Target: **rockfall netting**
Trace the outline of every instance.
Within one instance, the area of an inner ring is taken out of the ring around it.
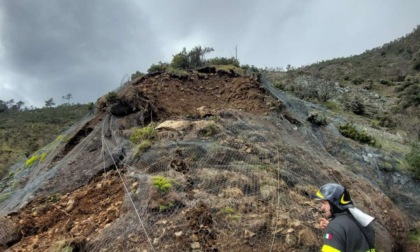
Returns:
[[[50,196],[57,192],[63,195],[87,184],[99,175],[116,168],[126,191],[119,217],[98,229],[87,239],[77,245],[79,250],[94,251],[319,251],[322,242],[318,221],[321,216],[312,196],[321,185],[328,182],[338,182],[351,189],[352,196],[360,208],[372,214],[387,212],[377,223],[377,236],[384,251],[390,251],[397,238],[387,227],[392,226],[404,231],[405,225],[391,201],[361,177],[354,174],[332,156],[330,150],[333,139],[338,138],[337,143],[343,143],[332,127],[313,129],[304,125],[299,116],[273,114],[262,116],[227,110],[205,119],[168,121],[156,126],[158,132],[156,137],[150,140],[148,148],[139,148],[145,140],[141,141],[137,146],[129,141],[130,132],[123,131],[138,123],[111,116],[91,118],[79,124],[75,130],[52,144],[45,159],[21,170],[16,176],[26,178],[27,182],[3,204],[3,210],[15,211],[27,201],[39,196]],[[382,204],[372,204],[372,197]],[[72,213],[66,213],[67,218],[71,218]],[[103,204],[99,201],[90,204]]]
[[[127,168],[124,180],[128,193],[121,216],[116,222],[103,230],[99,236],[88,244],[87,250],[98,251],[136,251],[318,251],[320,246],[320,232],[316,224],[320,215],[311,197],[319,185],[335,180],[327,168],[334,163],[316,144],[312,144],[304,132],[299,132],[296,126],[282,118],[268,117],[262,121],[261,117],[230,111],[223,111],[216,117],[201,121],[187,121],[163,127],[159,131],[158,138],[149,149],[140,153],[133,152],[123,160],[114,160]],[[103,138],[105,147],[108,140]]]

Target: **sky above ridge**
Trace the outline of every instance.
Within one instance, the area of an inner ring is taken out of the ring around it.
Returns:
[[[135,71],[146,72],[151,65],[160,61],[170,62],[173,55],[181,51],[184,46],[188,50],[198,45],[215,49],[206,57],[238,57],[240,63],[262,67],[285,67],[289,64],[296,67],[334,58],[359,54],[410,33],[420,22],[420,1],[416,0],[345,0],[341,1],[323,0],[302,1],[290,0],[271,1],[267,0],[252,1],[240,0],[152,0],[117,0],[64,1],[48,0],[39,1],[27,0],[2,0],[0,4],[0,101],[23,101],[26,106],[44,107],[46,100],[53,98],[57,105],[63,102],[62,97],[71,92],[73,98],[70,102],[79,103],[94,102],[101,96],[117,88]]]

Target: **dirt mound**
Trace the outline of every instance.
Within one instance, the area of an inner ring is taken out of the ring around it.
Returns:
[[[19,212],[11,214],[9,218],[16,226],[18,237],[14,237],[7,243],[11,246],[8,251],[57,251],[66,247],[75,249],[83,247],[85,243],[108,224],[112,222],[119,217],[120,210],[124,199],[124,190],[120,179],[116,171],[111,171],[94,179],[87,185],[71,193],[65,195],[55,194],[46,198],[44,197],[35,199]]]
[[[140,111],[142,110],[145,120],[161,120],[171,118],[178,118],[181,116],[186,116],[190,118],[195,118],[213,114],[222,109],[235,109],[256,114],[264,114],[273,109],[281,105],[279,101],[276,101],[266,94],[265,90],[261,86],[256,77],[252,77],[236,76],[232,77],[226,74],[214,73],[207,74],[199,73],[192,73],[185,78],[172,78],[167,74],[160,74],[141,79],[134,83],[131,83],[123,87],[119,93],[119,97],[110,103],[106,97],[101,98],[97,104],[98,108],[102,110],[106,108],[112,113],[118,116],[123,116]]]

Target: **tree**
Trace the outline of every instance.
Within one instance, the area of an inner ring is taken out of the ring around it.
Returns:
[[[10,107],[9,109],[13,111],[20,111],[24,104],[24,102],[20,101]]]
[[[7,103],[1,100],[0,101],[0,113],[3,112],[7,111],[8,109]]]
[[[172,63],[171,61],[171,66],[174,68],[184,69],[188,69],[189,67],[189,60],[186,48],[182,48],[184,49],[179,53],[173,56]]]
[[[9,108],[13,106],[14,104],[14,99],[12,99],[7,102],[6,103],[6,104],[8,107]]]
[[[65,96],[65,100],[66,98],[68,105],[71,98],[72,99],[73,98],[71,93],[69,93]]]
[[[187,52],[185,47],[180,53],[174,55],[172,60],[171,65],[173,68],[184,69],[191,69],[203,66],[205,65],[205,55],[213,51],[214,51],[214,49],[209,47],[202,48],[201,46],[195,46],[191,51]]]
[[[67,104],[69,104],[69,100],[73,98],[71,93],[68,93],[68,94],[64,96],[64,94],[61,98],[62,100],[62,104],[64,100],[67,100]]]
[[[51,98],[45,101],[45,107],[51,107],[55,105],[55,101],[54,103],[53,98]]]
[[[189,63],[189,67],[192,68],[200,67],[204,65],[205,65],[205,55],[213,51],[214,51],[214,49],[209,47],[202,48],[201,46],[196,46],[188,53]]]

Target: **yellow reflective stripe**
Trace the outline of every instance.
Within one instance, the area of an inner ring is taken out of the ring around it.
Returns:
[[[375,252],[377,251],[373,248],[374,249],[370,249],[366,252]]]
[[[351,201],[345,201],[344,198],[344,193],[343,193],[340,200],[340,203],[345,205],[346,204],[347,204]]]
[[[341,251],[335,248],[328,245],[323,245],[322,249],[320,250],[323,252],[341,252]]]
[[[316,197],[317,195],[320,199],[324,199],[325,198],[320,191],[319,189],[316,194]]]

